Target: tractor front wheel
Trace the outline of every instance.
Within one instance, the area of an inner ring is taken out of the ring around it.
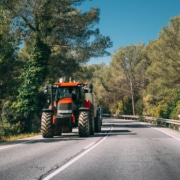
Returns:
[[[79,136],[82,137],[88,137],[90,133],[90,127],[89,116],[89,112],[87,111],[81,111],[79,115],[78,124],[79,132]]]
[[[92,106],[89,112],[90,128],[90,135],[94,135],[95,128],[94,119],[94,113],[93,108]]]
[[[46,138],[52,138],[54,133],[52,132],[54,132],[53,129],[54,131],[52,124],[52,113],[44,112],[42,113],[41,122],[41,132],[43,137]]]

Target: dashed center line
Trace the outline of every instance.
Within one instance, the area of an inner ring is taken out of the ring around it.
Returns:
[[[105,137],[104,137],[100,140],[96,142],[93,142],[87,146],[83,148],[84,150],[83,152],[76,156],[72,159],[56,170],[41,180],[49,180],[64,170],[75,162],[81,158],[89,152],[100,144],[105,140],[106,140],[109,135],[112,131],[113,130],[113,126],[111,126],[111,128],[109,132],[107,133]]]

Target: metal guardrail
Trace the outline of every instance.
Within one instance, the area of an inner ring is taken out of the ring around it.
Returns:
[[[161,126],[167,127],[175,130],[180,131],[180,120],[168,119],[159,118],[155,117],[142,116],[132,115],[120,115],[118,116],[117,117],[117,118],[128,119],[136,120],[139,121],[146,122]]]

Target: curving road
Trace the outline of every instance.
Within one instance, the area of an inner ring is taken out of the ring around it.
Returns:
[[[65,180],[150,180],[154,179],[159,180],[180,180],[180,132],[174,131],[170,129],[154,126],[150,124],[127,120],[117,119],[103,119],[102,133],[96,133],[95,135],[88,138],[78,138],[78,129],[74,129],[73,133],[65,134],[64,132],[63,136],[48,139],[44,139],[40,136],[38,136],[9,143],[0,144],[0,179],[3,180]]]

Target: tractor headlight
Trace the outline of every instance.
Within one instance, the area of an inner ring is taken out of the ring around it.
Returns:
[[[71,114],[72,112],[72,110],[58,110],[58,114],[64,114],[62,113],[67,114]]]

